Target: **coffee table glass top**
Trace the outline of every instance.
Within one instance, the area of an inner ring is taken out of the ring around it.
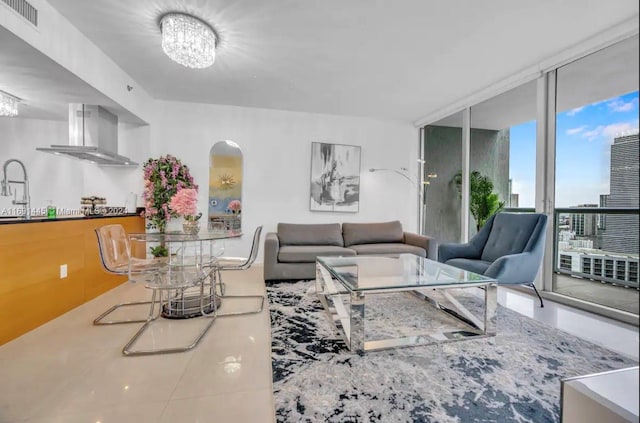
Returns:
[[[379,256],[317,257],[317,261],[349,290],[355,291],[378,290],[383,289],[424,288],[457,285],[461,287],[482,286],[495,281],[494,279],[478,274],[411,254],[402,254],[397,258]]]

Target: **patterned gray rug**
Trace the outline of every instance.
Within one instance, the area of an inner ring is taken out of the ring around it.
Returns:
[[[558,422],[560,412],[560,378],[568,377],[637,365],[635,361],[502,307],[498,307],[498,336],[443,344],[366,353],[362,356],[351,354],[329,324],[324,310],[313,292],[313,282],[272,284],[267,287],[272,327],[272,362],[276,416],[278,422],[522,422]],[[412,295],[401,294],[392,296],[381,296],[367,301],[367,323],[371,317],[376,323],[366,324],[367,338],[391,331],[408,334],[427,323],[437,326],[451,323],[445,316]],[[468,289],[457,293],[457,298],[471,310],[479,310],[483,302]]]

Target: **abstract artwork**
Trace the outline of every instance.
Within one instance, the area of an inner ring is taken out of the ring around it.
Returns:
[[[310,211],[359,212],[360,162],[360,146],[312,142],[311,156]]]

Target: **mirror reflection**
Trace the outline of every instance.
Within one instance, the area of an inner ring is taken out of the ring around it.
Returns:
[[[243,179],[242,170],[242,152],[239,146],[234,141],[225,140],[216,143],[210,151],[209,198],[209,225],[211,229],[241,230],[242,202],[242,183]]]

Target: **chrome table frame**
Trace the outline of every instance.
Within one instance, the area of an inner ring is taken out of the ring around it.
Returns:
[[[392,287],[375,289],[359,290],[350,289],[348,285],[335,276],[320,262],[316,260],[316,292],[328,316],[330,323],[342,338],[350,351],[361,354],[368,351],[442,343],[493,336],[496,334],[497,310],[497,282],[493,280],[477,282],[453,283],[434,286]],[[365,338],[365,307],[366,299],[369,295],[398,293],[411,292],[439,310],[451,316],[464,325],[466,330],[454,329],[456,330],[368,341]],[[445,290],[453,288],[470,288],[479,287],[484,289],[484,315],[482,321],[475,316]],[[424,290],[441,290],[446,299],[450,302],[453,308],[447,307],[425,294]],[[343,301],[344,296],[348,297],[348,308]],[[333,281],[338,281],[337,286]]]
[[[176,290],[176,288],[164,287],[149,287],[153,290],[152,294],[151,305],[148,317],[143,325],[122,349],[123,356],[136,356],[185,352],[195,348],[206,334],[217,318],[217,302],[213,300],[210,304],[205,302],[205,298],[209,298],[204,294],[205,280],[211,277],[210,273],[199,282],[200,288],[200,316],[209,320],[191,343],[183,347],[176,347],[145,350],[136,350],[132,348],[142,334],[148,329],[152,322],[162,316],[163,304],[163,292],[166,292],[167,298],[164,304],[168,304],[171,300],[171,290]],[[210,313],[206,308],[211,305],[213,309]],[[154,310],[157,302],[158,308],[157,314]],[[185,290],[190,288],[177,288]]]
[[[199,247],[194,251],[199,251],[192,264],[184,264],[184,256],[175,261],[170,257],[166,268],[195,268],[200,274],[190,286],[173,286],[169,284],[147,284],[147,288],[152,290],[152,298],[150,302],[140,302],[151,304],[148,316],[140,328],[123,348],[122,353],[126,356],[135,356],[186,352],[196,347],[211,327],[217,318],[227,316],[218,314],[219,298],[215,293],[216,280],[214,270],[210,262],[205,262],[203,258],[205,249],[202,243],[242,236],[240,231],[224,231],[222,232],[205,232],[193,235],[178,233],[151,233],[129,234],[130,240],[149,242],[183,243],[187,242],[198,243]],[[187,345],[182,347],[159,348],[143,350],[135,350],[134,346],[142,335],[158,317],[171,318],[185,318],[200,317],[208,320],[196,337]],[[183,305],[189,304],[189,308],[172,308],[175,301],[181,301]],[[214,262],[212,244],[209,244],[210,257]],[[192,291],[199,288],[198,294]],[[133,275],[129,271],[129,279]],[[205,287],[210,291],[205,293]],[[179,316],[182,311],[184,316]]]

